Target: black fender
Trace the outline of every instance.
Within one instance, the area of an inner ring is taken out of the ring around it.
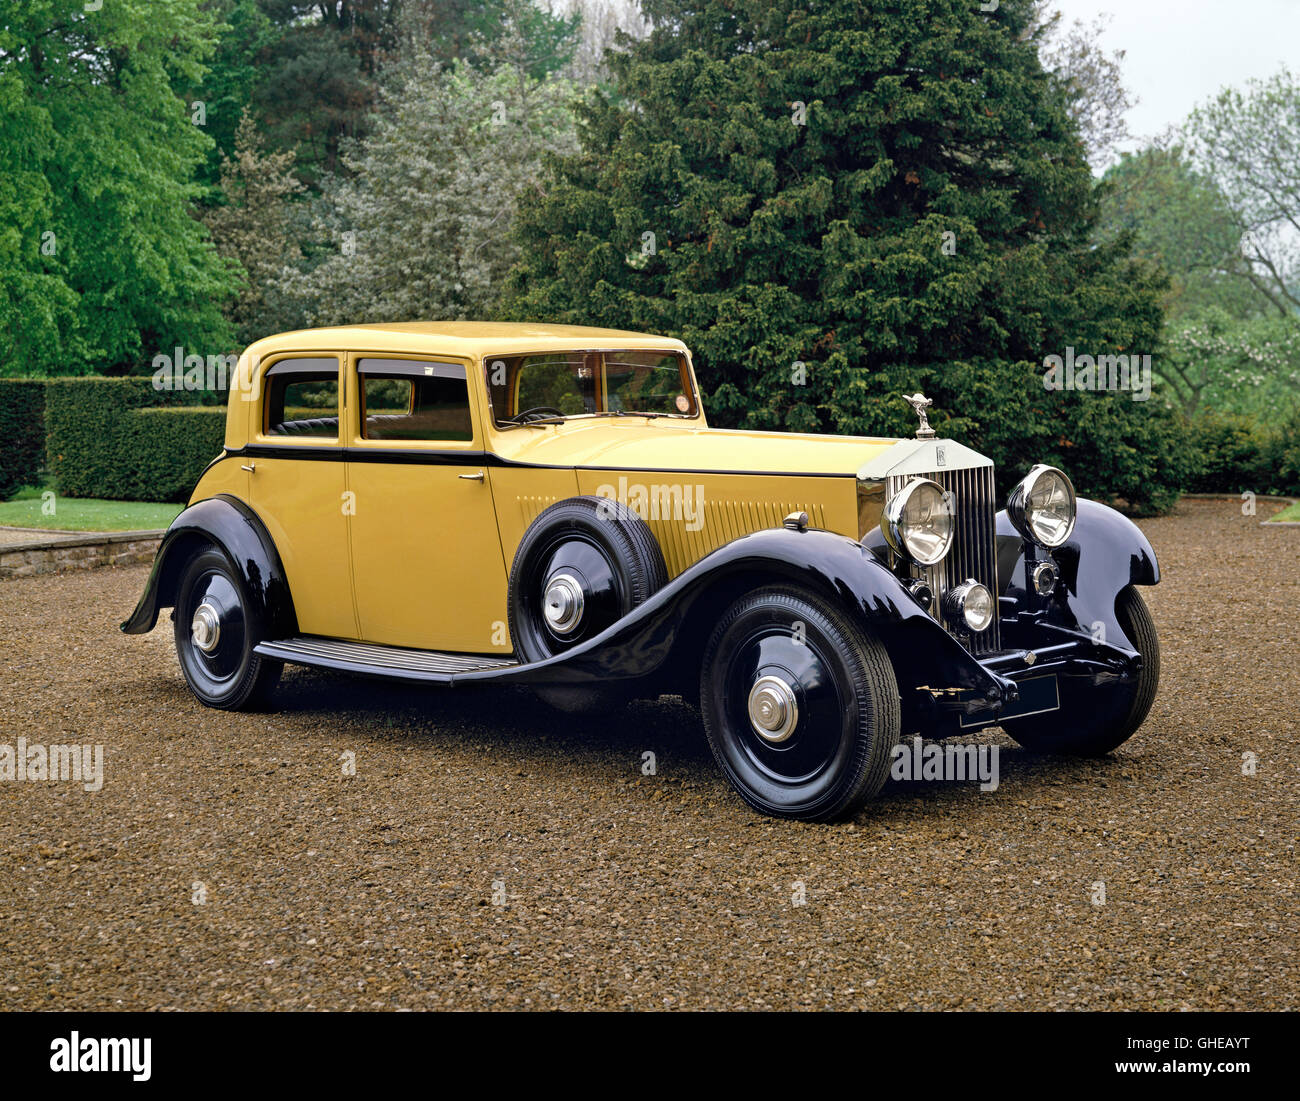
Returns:
[[[1075,528],[1067,541],[1049,554],[1059,568],[1058,594],[1050,609],[1050,622],[1102,639],[1109,645],[1136,655],[1136,648],[1120,627],[1115,614],[1116,598],[1129,585],[1156,585],[1160,579],[1159,564],[1151,544],[1138,526],[1119,512],[1094,500],[1078,499]],[[1027,575],[1025,542],[1013,526],[1004,510],[996,518],[1000,590],[1003,596],[1014,600],[1018,608],[1032,606]],[[1048,556],[1046,551],[1034,550],[1040,561]]]
[[[162,540],[142,597],[129,619],[120,625],[126,634],[145,634],[155,627],[160,608],[174,606],[182,570],[196,547],[214,542],[227,554],[243,581],[251,612],[262,619],[269,637],[291,637],[297,634],[296,617],[283,565],[272,540],[257,514],[241,500],[222,494],[199,502],[183,510],[168,528]]]
[[[699,677],[702,645],[727,604],[758,584],[794,583],[832,602],[881,640],[888,651],[904,693],[919,684],[968,689],[988,701],[1000,700],[1009,682],[985,669],[917,603],[899,579],[857,541],[826,530],[765,529],[736,539],[699,560],[607,630],[571,650],[509,672],[509,680],[522,683],[592,685],[613,680],[645,680],[651,683]],[[457,682],[496,678],[492,672],[458,675]]]

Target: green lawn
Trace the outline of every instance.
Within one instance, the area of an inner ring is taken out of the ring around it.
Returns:
[[[1272,521],[1279,521],[1300,522],[1300,501],[1287,507],[1277,514],[1269,518]]]
[[[115,531],[165,529],[184,507],[178,503],[132,502],[54,497],[54,515],[44,515],[40,488],[28,488],[19,491],[12,500],[0,502],[0,526],[6,526],[85,531]]]

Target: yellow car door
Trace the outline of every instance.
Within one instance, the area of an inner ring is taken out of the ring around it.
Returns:
[[[493,503],[477,388],[470,385],[469,362],[448,358],[359,353],[350,357],[348,376],[350,416],[347,462],[354,589],[362,639],[368,642],[413,648],[481,653],[509,653],[506,602],[507,579]]]
[[[342,376],[339,357],[314,352],[309,355],[289,353],[265,362],[257,390],[261,398],[243,464],[248,469],[251,504],[268,529],[283,562],[301,633],[351,639],[359,637],[353,603],[347,529],[345,470],[340,429]]]

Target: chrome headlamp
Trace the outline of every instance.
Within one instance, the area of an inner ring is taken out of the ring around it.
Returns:
[[[914,478],[886,503],[881,529],[889,546],[898,554],[920,566],[933,566],[943,559],[951,547],[954,530],[954,510],[950,499],[939,484],[930,479]]]
[[[1034,466],[1020,483],[1012,490],[1007,502],[1008,516],[1014,526],[1024,537],[1049,549],[1059,547],[1068,539],[1074,527],[1077,507],[1074,488],[1066,475],[1054,467],[1040,464]]]
[[[962,621],[972,632],[979,633],[988,628],[993,621],[995,609],[995,602],[992,595],[986,587],[973,579],[968,579],[948,591],[945,595],[943,603],[945,613],[951,621]]]

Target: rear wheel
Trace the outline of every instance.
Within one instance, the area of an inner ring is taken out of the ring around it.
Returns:
[[[1158,686],[1160,669],[1160,651],[1155,625],[1136,587],[1128,586],[1121,591],[1116,602],[1116,617],[1122,629],[1142,657],[1142,669],[1134,682],[1094,685],[1080,678],[1060,678],[1060,709],[1043,715],[1008,721],[1002,724],[1007,733],[1024,747],[1038,752],[1088,756],[1104,755],[1126,741],[1145,720],[1154,700]]]
[[[763,814],[818,821],[847,817],[884,785],[901,722],[900,698],[892,667],[883,646],[827,602],[796,589],[772,586],[738,599],[718,623],[705,649],[700,692],[701,711],[708,740],[719,767],[746,802]]]
[[[264,704],[279,679],[283,665],[254,654],[254,647],[263,639],[264,627],[251,606],[242,581],[222,551],[211,545],[199,551],[187,564],[180,580],[173,617],[176,647],[184,676],[195,696],[208,707],[229,710],[247,709]]]
[[[621,504],[608,498],[584,496],[557,502],[538,515],[521,540],[511,571],[508,607],[510,633],[520,659],[532,663],[560,654],[598,635],[666,584],[668,574],[662,553],[646,522]],[[623,705],[629,694],[619,687],[545,686],[534,689],[540,698],[565,711],[595,711]]]

